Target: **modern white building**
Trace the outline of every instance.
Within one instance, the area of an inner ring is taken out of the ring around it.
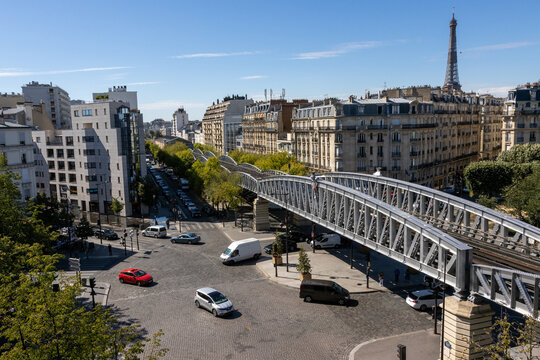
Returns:
[[[53,124],[56,129],[71,129],[70,102],[69,93],[57,86],[53,86],[52,83],[48,84],[43,84],[33,81],[22,87],[24,98],[26,102],[30,102],[35,105],[39,105],[42,101],[45,105],[46,111]]]
[[[36,173],[40,175],[37,180],[40,185],[39,190],[64,202],[68,201],[82,212],[92,211],[103,213],[111,213],[110,208],[113,197],[125,205],[120,215],[125,216],[139,215],[141,210],[136,190],[136,180],[146,176],[144,138],[142,114],[135,110],[131,110],[127,103],[114,101],[72,105],[73,130],[33,131],[32,136],[38,148],[37,156],[42,165]],[[142,206],[143,214],[147,210]],[[48,184],[44,188],[41,184]]]
[[[34,160],[34,149],[32,141],[32,128],[26,125],[5,121],[0,118],[0,154],[7,159],[7,169],[19,174],[20,178],[14,182],[18,184],[21,195],[21,200],[29,199],[36,196],[36,178]]]
[[[187,112],[185,111],[183,107],[181,107],[176,110],[173,114],[172,121],[172,136],[180,137],[180,134],[184,128],[185,128],[189,121]]]
[[[135,91],[127,91],[127,86],[114,86],[113,88],[109,88],[107,92],[97,93],[93,93],[93,102],[106,101],[119,101],[130,104],[128,106],[133,110],[138,109],[137,92]]]

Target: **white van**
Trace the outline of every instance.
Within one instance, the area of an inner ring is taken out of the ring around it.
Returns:
[[[241,240],[232,242],[226,250],[221,254],[220,258],[223,263],[228,265],[233,264],[237,262],[249,259],[258,259],[261,255],[261,248],[259,240],[255,238],[248,238],[250,239]]]
[[[313,246],[318,249],[321,248],[335,248],[341,246],[341,239],[340,235],[336,234],[324,234],[317,236],[314,240],[310,241],[310,244],[313,248]]]
[[[150,237],[161,238],[166,237],[167,235],[166,227],[164,226],[151,226],[142,231],[142,235]]]

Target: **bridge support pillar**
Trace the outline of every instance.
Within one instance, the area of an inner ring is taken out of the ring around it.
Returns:
[[[254,214],[254,230],[259,231],[270,230],[269,214],[268,205],[268,201],[258,197],[255,199],[253,208]]]
[[[311,221],[295,213],[292,213],[292,224],[297,227],[300,227],[307,226],[311,224]]]
[[[491,337],[486,332],[492,324],[492,315],[494,314],[489,304],[477,304],[464,300],[460,300],[452,296],[446,298],[444,317],[444,344],[442,360],[460,360],[479,359],[483,358],[483,353],[477,347],[487,345],[491,343]]]

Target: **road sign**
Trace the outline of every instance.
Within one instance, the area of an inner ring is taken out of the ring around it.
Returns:
[[[134,235],[134,231],[132,230],[130,230],[129,235],[131,237],[135,236]]]
[[[278,258],[279,256],[280,255],[276,252],[274,252],[273,255],[274,258]]]
[[[80,259],[76,258],[69,258],[69,262],[70,270],[73,271],[80,271]]]

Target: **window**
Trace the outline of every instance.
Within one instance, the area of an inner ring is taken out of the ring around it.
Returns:
[[[120,177],[117,178],[118,183],[120,183]]]
[[[85,162],[84,164],[84,168],[87,169],[95,169],[96,167],[96,163],[94,162]]]
[[[48,161],[48,168],[51,169],[55,169],[55,162],[53,161]]]
[[[68,161],[68,170],[75,170],[75,162],[73,161]]]
[[[63,161],[58,161],[58,169],[60,170],[64,170],[65,168],[65,162]]]
[[[54,157],[54,150],[52,149],[47,149],[47,157]]]
[[[99,124],[100,123],[96,122],[96,129],[99,129]]]
[[[66,178],[65,173],[59,173],[59,182],[66,182]]]
[[[56,174],[54,173],[50,173],[49,175],[49,179],[52,180],[56,180]]]
[[[107,109],[105,108],[102,110],[104,111],[104,115],[107,115]]]
[[[104,124],[105,125],[105,129],[108,129],[108,125],[106,121]]]
[[[74,115],[75,117],[79,117],[79,110],[74,110]]]
[[[110,142],[108,140],[108,136],[106,136],[106,143]]]
[[[83,142],[94,142],[94,136],[83,136],[82,138]]]
[[[69,189],[70,190],[70,194],[77,195],[77,187],[75,186],[70,186]]]
[[[71,136],[66,136],[66,145],[69,146],[73,146],[73,137]]]
[[[82,112],[82,116],[92,116],[92,109],[83,109]]]
[[[40,143],[41,139],[40,141],[40,137],[36,137],[36,143]]]
[[[95,155],[95,149],[84,149],[83,152],[84,155],[87,156],[91,156]]]
[[[75,183],[76,181],[76,174],[68,174],[69,178],[69,182],[71,183]]]
[[[97,181],[97,175],[87,175],[85,178],[87,182],[92,181]]]
[[[118,162],[117,165],[117,170],[120,170],[120,167]]]
[[[58,158],[62,158],[64,157],[64,153],[63,149],[57,149],[57,156]]]
[[[74,149],[67,149],[67,158],[74,158]]]

